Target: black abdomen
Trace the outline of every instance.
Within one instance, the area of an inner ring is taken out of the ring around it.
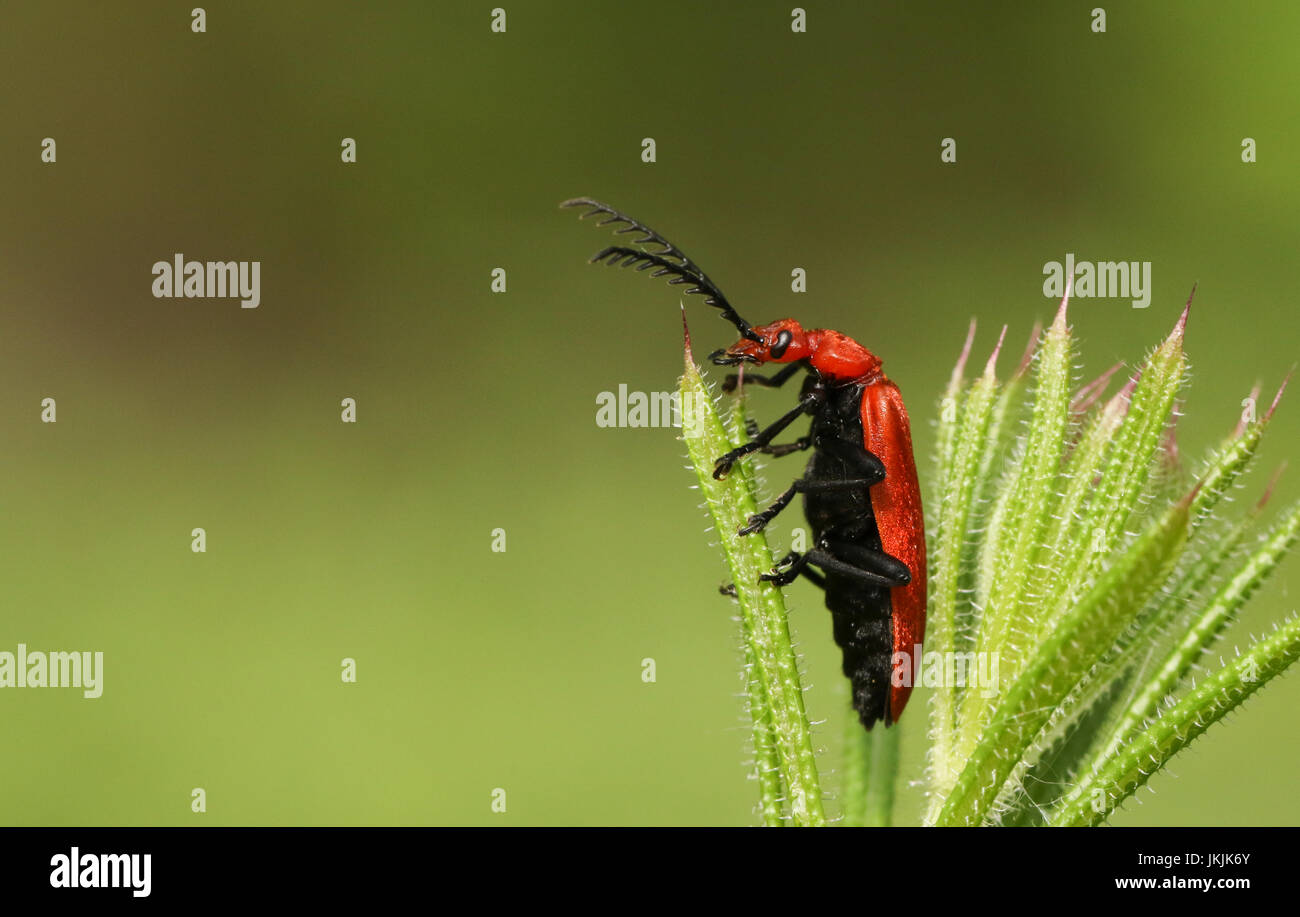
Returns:
[[[889,587],[872,585],[849,575],[826,571],[826,605],[832,614],[834,639],[842,651],[842,670],[852,683],[853,705],[865,727],[869,729],[880,718],[890,722],[890,662],[893,650],[892,612]],[[815,542],[822,547],[828,541],[846,542],[878,552],[883,550],[867,487],[859,490],[804,494],[804,508]],[[828,391],[829,396],[815,414],[812,426],[813,441],[840,440],[862,449],[864,441],[860,410],[862,386],[852,385]],[[842,480],[862,477],[860,470],[822,449],[815,448],[805,474],[808,480]]]

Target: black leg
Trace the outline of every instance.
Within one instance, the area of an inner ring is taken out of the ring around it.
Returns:
[[[766,447],[759,451],[774,457],[782,457],[796,452],[805,451],[812,446],[812,438],[809,436],[805,436],[791,443],[775,445]]]
[[[819,480],[797,479],[773,504],[763,511],[750,517],[746,525],[739,530],[739,535],[747,535],[759,531],[788,505],[797,493],[812,493],[851,490],[869,487],[885,479],[886,473],[883,464],[874,454],[860,446],[839,440],[818,438],[815,444],[819,452],[842,460],[857,470],[864,477],[844,480]],[[782,447],[768,447],[775,450]],[[805,437],[800,444],[809,438]]]
[[[811,447],[813,443],[812,436],[805,436],[791,443],[765,446],[757,451],[763,454],[779,457],[801,451],[805,451]],[[746,432],[750,439],[754,439],[760,435],[760,428],[757,422],[750,417],[745,424]]]
[[[804,577],[820,588],[825,589],[826,585],[825,577],[810,568],[807,555],[791,551],[777,563],[772,573],[760,575],[760,580],[772,582],[779,586],[788,585],[800,576]]]
[[[801,575],[816,586],[824,590],[826,587],[826,582],[825,577],[805,564],[799,570],[797,575]],[[719,587],[720,594],[735,598],[737,597],[737,589],[733,582]]]
[[[826,581],[823,575],[811,569],[811,567],[806,567],[801,571],[804,578],[808,580],[821,589],[825,590],[826,586]]]
[[[824,547],[827,553],[840,561],[872,575],[883,579],[886,586],[895,587],[908,585],[911,581],[911,573],[906,564],[889,554],[869,548],[855,542],[845,542],[832,538],[824,540]]]
[[[766,509],[749,517],[745,526],[739,529],[738,534],[742,536],[752,534],[762,529],[791,503],[797,493],[808,493],[831,492],[842,490],[865,489],[882,479],[883,475],[879,478],[838,480],[816,480],[798,479]]]
[[[891,556],[863,549],[867,553],[876,554],[869,562],[872,568],[885,571],[883,574],[839,559],[827,551],[819,548],[802,554],[791,552],[772,572],[761,575],[760,579],[781,586],[789,585],[812,563],[828,573],[836,573],[849,576],[871,585],[889,587],[906,585],[910,580],[910,574],[905,565]],[[900,568],[905,577],[900,579]]]
[[[762,431],[748,443],[729,452],[718,459],[712,476],[718,480],[725,478],[733,466],[740,458],[762,450],[770,444],[771,440],[819,401],[822,396],[814,391],[802,396],[799,404]]]
[[[753,375],[747,374],[743,378],[746,384],[752,384],[762,387],[779,388],[801,369],[810,369],[807,361],[802,360],[790,364],[772,376]],[[740,377],[737,373],[726,376],[722,387],[723,391],[729,393],[737,389]]]
[[[809,562],[807,554],[791,551],[776,564],[771,572],[760,575],[760,580],[771,582],[780,587],[793,583],[799,576],[806,573]],[[824,578],[822,584],[824,589]]]
[[[883,464],[877,456],[859,444],[845,440],[820,438],[813,444],[818,451],[842,461],[864,477],[873,478],[872,484],[877,483],[886,477],[886,472]]]

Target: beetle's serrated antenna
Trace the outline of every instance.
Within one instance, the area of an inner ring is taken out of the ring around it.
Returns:
[[[722,292],[695,263],[667,239],[644,224],[594,199],[582,197],[561,202],[560,207],[588,207],[587,211],[579,215],[580,220],[597,214],[606,217],[597,221],[600,226],[623,223],[629,224],[613,230],[616,234],[639,233],[641,237],[631,241],[636,245],[654,244],[660,247],[662,251],[654,252],[623,246],[610,246],[589,259],[593,263],[601,262],[620,267],[636,266],[637,271],[644,271],[653,266],[659,268],[649,276],[656,277],[671,275],[669,283],[675,285],[692,284],[686,293],[704,295],[706,304],[719,309],[723,318],[731,322],[745,338],[756,341],[761,340],[749,324],[732,307]]]
[[[617,234],[623,234],[637,232],[641,234],[641,238],[633,240],[634,244],[640,245],[652,242],[664,248],[659,254],[677,259],[690,269],[695,267],[686,256],[666,239],[649,227],[594,199],[582,197],[564,201],[559,205],[563,208],[583,206],[592,208],[578,216],[581,221],[593,215],[608,215],[608,218],[597,221],[596,225],[602,226],[626,222],[629,225],[613,230]]]

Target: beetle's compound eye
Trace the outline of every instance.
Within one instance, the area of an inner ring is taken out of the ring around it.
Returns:
[[[771,356],[776,359],[782,358],[792,341],[793,337],[792,333],[788,330],[782,330],[778,335],[777,339],[770,349]]]

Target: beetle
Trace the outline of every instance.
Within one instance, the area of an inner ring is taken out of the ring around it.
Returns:
[[[647,271],[704,298],[741,333],[736,344],[709,354],[713,364],[723,366],[786,364],[772,376],[744,375],[743,382],[778,389],[801,371],[806,373],[797,405],[765,428],[749,424],[749,441],[718,458],[712,475],[720,480],[744,457],[758,452],[776,457],[812,450],[806,469],[770,506],[750,517],[738,533],[745,536],[761,530],[800,494],[814,543],[808,552],[791,552],[760,578],[784,587],[802,576],[823,589],[859,718],[868,731],[879,720],[888,726],[897,721],[910,697],[925,627],[926,559],[922,507],[906,409],[898,387],[883,373],[881,360],[851,337],[834,330],[808,329],[789,318],[754,327],[742,318],[706,274],[676,246],[644,224],[594,199],[582,197],[562,202],[561,207],[586,207],[579,219],[600,215],[598,226],[615,226],[614,234],[636,234],[629,245],[611,245],[592,256],[590,262]],[[804,414],[812,417],[808,434],[785,444],[773,440]],[[742,381],[739,374],[726,376],[724,391],[735,391]]]

